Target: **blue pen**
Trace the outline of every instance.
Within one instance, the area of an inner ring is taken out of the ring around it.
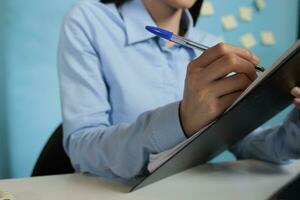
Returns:
[[[204,51],[208,49],[209,47],[202,44],[197,43],[188,39],[177,35],[172,32],[162,29],[158,27],[148,26],[144,27],[150,32],[160,37],[165,39],[182,45],[187,47],[199,49],[199,50]],[[264,72],[265,70],[264,68],[256,65],[255,67],[257,71]]]

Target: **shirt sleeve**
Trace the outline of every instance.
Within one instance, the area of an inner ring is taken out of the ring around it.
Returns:
[[[141,114],[134,123],[129,123],[111,124],[110,119],[111,108],[109,100],[109,92],[108,87],[102,72],[101,59],[94,47],[92,37],[90,37],[93,33],[80,9],[73,9],[71,13],[66,19],[61,31],[58,55],[59,77],[63,118],[64,136],[64,147],[76,171],[85,172],[108,177],[118,177],[129,179],[142,174],[146,166],[148,159],[150,153],[157,153],[170,148],[183,141],[185,137],[180,125],[178,113],[179,102],[175,102]]]
[[[258,159],[267,161],[279,164],[283,164],[288,163],[290,159],[300,159],[300,136],[299,109],[294,108],[289,114],[282,124],[272,127],[264,129],[259,128],[254,131],[241,141],[232,147],[231,150],[237,157],[239,159]]]

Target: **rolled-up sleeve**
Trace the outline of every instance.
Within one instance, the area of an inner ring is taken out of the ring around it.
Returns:
[[[150,153],[157,153],[170,148],[183,141],[185,137],[180,125],[178,113],[179,102],[175,102],[144,113],[138,116],[136,120],[132,123],[111,124],[110,120],[111,108],[109,100],[109,92],[108,87],[102,72],[101,57],[94,48],[90,31],[88,25],[84,22],[85,17],[79,9],[72,9],[73,13],[66,18],[61,32],[58,58],[61,99],[63,116],[64,138],[64,146],[66,151],[69,156],[74,167],[78,171],[92,173],[100,176],[113,177],[132,178],[143,173]]]
[[[232,147],[231,150],[239,159],[246,159],[250,158],[263,160],[279,164],[283,164],[288,163],[292,159],[300,159],[300,136],[299,109],[294,108],[289,114],[286,118],[282,124],[265,129],[259,128],[254,131],[241,141]]]

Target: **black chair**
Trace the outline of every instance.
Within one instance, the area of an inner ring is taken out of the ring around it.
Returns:
[[[63,148],[63,130],[62,125],[59,125],[57,129],[53,133],[43,149],[36,163],[32,173],[32,176],[55,175],[60,174],[74,173],[74,169],[72,166],[69,158],[65,152]]]

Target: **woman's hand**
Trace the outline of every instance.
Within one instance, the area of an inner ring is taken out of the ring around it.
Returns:
[[[255,65],[259,63],[258,58],[253,54],[247,50],[242,48],[222,43],[221,43],[204,52],[200,57],[191,62],[188,66],[183,99],[180,106],[180,116],[183,128],[187,136],[191,136],[210,122],[227,109],[238,97],[257,77],[255,69]],[[232,76],[226,77],[230,72],[235,72],[238,73]]]
[[[295,97],[293,102],[295,106],[299,109],[300,109],[300,88],[299,87],[295,87],[291,90],[291,94]]]

